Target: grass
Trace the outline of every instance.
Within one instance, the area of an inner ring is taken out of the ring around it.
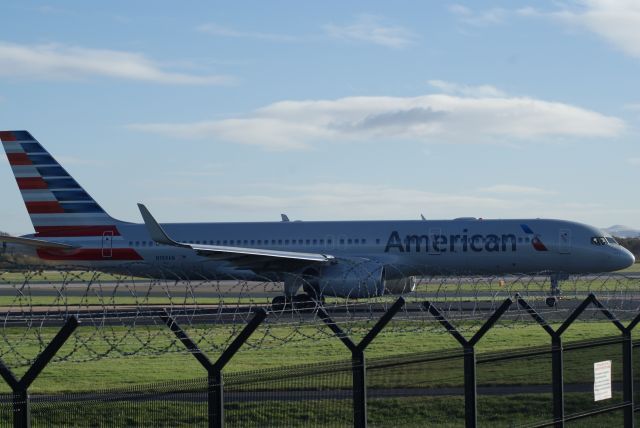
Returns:
[[[168,330],[159,326],[140,326],[136,337],[129,335],[124,327],[97,330],[89,326],[81,327],[57,354],[62,357],[72,355],[73,361],[55,362],[46,367],[29,390],[34,393],[51,392],[75,392],[173,380],[183,380],[203,377],[205,372],[196,359],[189,355]],[[347,360],[351,354],[336,337],[331,337],[326,327],[298,326],[295,331],[289,326],[270,326],[256,330],[249,344],[256,345],[263,338],[265,347],[252,349],[249,345],[242,348],[225,369],[227,373],[295,365]],[[373,358],[421,352],[427,353],[450,349],[460,349],[459,344],[448,334],[425,329],[410,332],[393,329],[393,323],[367,348],[367,358]],[[498,352],[532,346],[549,346],[549,338],[546,332],[536,324],[506,324],[504,328],[493,328],[477,345],[477,353]],[[33,358],[41,347],[36,341],[36,329],[27,333],[24,329],[7,328],[0,349],[3,360],[19,374],[26,372],[26,367],[17,367],[24,358]],[[567,342],[619,334],[609,322],[575,323],[563,336]],[[187,331],[194,339],[205,337],[207,343],[226,344],[237,326],[228,325],[203,329],[192,328]],[[119,347],[122,354],[135,353],[137,349],[146,349],[145,353],[118,357],[114,351],[106,358],[92,361],[76,362],[96,357],[90,351],[107,352],[107,338],[111,343],[124,340]],[[167,348],[176,350],[157,357],[146,354],[151,346],[159,351]],[[41,332],[45,340],[50,340],[57,330],[43,326]],[[503,378],[498,382],[512,382],[525,375],[519,372],[508,378]],[[354,328],[354,340],[358,341],[364,331]],[[220,353],[210,349],[207,353],[212,361]],[[289,343],[281,344],[288,336],[297,339]],[[447,385],[446,376],[439,379],[440,385]],[[8,392],[8,386],[1,384],[0,392]],[[15,358],[15,351],[21,352],[22,359]],[[522,369],[527,370],[527,364],[522,364]],[[99,330],[102,335],[94,336]]]
[[[113,426],[140,427],[146,426],[169,427],[206,426],[206,404],[202,402],[175,402],[131,401],[126,399],[121,401],[94,403],[80,402],[50,405],[32,405],[33,426],[77,426],[90,427]],[[225,407],[225,426],[232,427],[258,426],[263,427],[278,427],[282,426],[304,428],[310,425],[322,427],[348,426],[353,424],[350,400],[306,400],[298,402],[276,401],[253,401],[249,398],[241,402],[227,403]],[[368,398],[368,424],[372,427],[388,427],[392,420],[394,426],[417,427],[431,426],[447,428],[464,427],[464,400],[462,396],[430,397]],[[478,403],[478,422],[480,426],[511,427],[544,422],[552,419],[550,394],[517,394],[503,397],[493,396],[480,396]],[[622,411],[615,411],[566,423],[582,427],[622,426]],[[594,409],[590,394],[567,394],[565,404],[568,409],[567,415],[589,411]],[[0,411],[0,425],[10,425],[11,411]],[[616,396],[609,402],[621,402],[621,396]]]

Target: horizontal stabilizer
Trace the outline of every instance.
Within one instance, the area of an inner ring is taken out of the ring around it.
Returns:
[[[18,237],[8,236],[0,236],[0,242],[4,242],[18,244],[33,247],[40,248],[61,249],[65,249],[70,250],[78,248],[78,247],[72,245],[61,243],[54,242],[38,239]]]

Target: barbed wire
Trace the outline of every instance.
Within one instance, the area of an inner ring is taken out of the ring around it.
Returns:
[[[44,266],[10,267],[0,270],[0,358],[9,366],[23,366],[31,364],[36,355],[45,348],[67,317],[76,316],[82,324],[56,356],[55,361],[91,361],[136,355],[153,356],[187,352],[160,317],[168,314],[206,352],[221,353],[245,326],[258,308],[265,308],[270,314],[244,346],[256,350],[336,339],[316,312],[320,305],[346,333],[356,339],[365,335],[399,296],[389,294],[358,298],[325,296],[321,299],[291,304],[272,304],[275,297],[283,295],[283,283],[266,278],[251,281],[231,277],[215,280],[204,277],[186,280],[179,270],[167,270],[164,279],[152,279],[134,276],[132,272],[140,272],[141,265],[131,265],[131,274],[109,274],[71,266],[53,270]],[[628,320],[640,312],[640,274],[601,274],[563,277],[560,282],[561,294],[548,305],[551,294],[551,276],[545,273],[496,276],[439,276],[404,271],[402,266],[393,266],[394,277],[410,278],[403,296],[406,304],[381,334],[402,334],[441,333],[445,332],[424,307],[426,301],[436,306],[462,332],[472,332],[478,329],[505,299],[520,296],[550,322],[560,322],[591,293],[619,320]],[[507,328],[534,322],[528,314],[516,304],[511,307],[498,325]],[[595,308],[590,308],[580,317],[581,321],[602,321],[602,314]],[[302,275],[295,279],[301,283],[300,291],[315,286],[311,278]],[[344,271],[344,280],[353,273]]]

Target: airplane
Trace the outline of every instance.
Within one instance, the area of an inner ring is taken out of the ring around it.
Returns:
[[[84,190],[28,131],[2,131],[0,138],[36,233],[18,237],[0,237],[0,242],[28,249],[44,263],[60,267],[69,266],[162,279],[172,276],[183,279],[235,279],[283,281],[283,294],[273,299],[273,306],[321,301],[326,296],[361,298],[411,292],[415,287],[415,277],[429,275],[490,275],[544,273],[551,278],[551,291],[546,303],[553,307],[559,294],[559,281],[567,275],[617,271],[635,263],[634,256],[616,242],[612,236],[592,226],[565,220],[541,219],[482,219],[467,217],[449,220],[325,221],[289,221],[236,223],[169,223],[160,225],[144,205],[138,204],[144,223],[137,224],[114,219]]]

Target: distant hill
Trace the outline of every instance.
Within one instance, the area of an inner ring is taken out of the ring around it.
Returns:
[[[640,230],[635,229],[622,225],[615,225],[603,230],[607,232],[613,236],[623,238],[640,238]]]

